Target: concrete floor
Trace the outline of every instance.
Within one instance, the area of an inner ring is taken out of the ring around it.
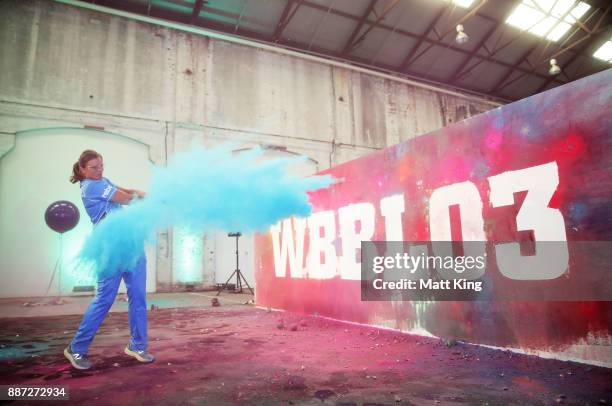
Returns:
[[[129,338],[126,301],[118,300],[95,339],[89,355],[95,367],[87,371],[75,371],[63,357],[62,351],[76,329],[89,298],[68,298],[69,304],[52,305],[40,300],[3,300],[0,307],[0,384],[68,385],[70,393],[70,403],[93,404],[311,405],[483,405],[612,404],[612,370],[575,363],[550,360],[463,344],[446,345],[440,340],[409,335],[296,314],[270,312],[246,304],[253,296],[225,293],[220,296],[221,307],[210,306],[214,293],[150,294],[149,304],[156,304],[160,308],[149,312],[150,351],[158,358],[154,364],[142,365],[121,353]],[[43,304],[23,307],[23,302]]]

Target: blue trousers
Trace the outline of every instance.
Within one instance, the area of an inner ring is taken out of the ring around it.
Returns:
[[[129,272],[119,272],[116,276],[98,281],[98,287],[94,298],[86,310],[81,323],[70,345],[73,353],[87,354],[90,346],[97,331],[102,323],[115,300],[120,283],[123,278],[127,289],[129,309],[128,313],[131,336],[129,347],[134,350],[146,350],[148,345],[147,334],[146,276],[146,259],[143,255],[138,261],[134,269]]]

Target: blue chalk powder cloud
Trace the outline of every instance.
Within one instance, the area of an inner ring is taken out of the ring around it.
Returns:
[[[262,149],[255,149],[236,154],[227,147],[208,149],[197,147],[174,157],[167,167],[155,167],[147,198],[135,202],[123,209],[111,212],[89,235],[77,258],[79,264],[96,271],[98,278],[108,277],[132,267],[143,253],[145,242],[154,243],[156,230],[177,226],[196,233],[214,230],[250,232],[255,231],[265,231],[280,220],[292,216],[304,217],[312,213],[307,192],[329,186],[334,181],[330,175],[303,178],[288,174],[287,169],[304,158],[261,160]]]

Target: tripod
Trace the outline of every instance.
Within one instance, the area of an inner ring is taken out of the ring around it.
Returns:
[[[236,257],[236,268],[227,280],[218,290],[217,297],[225,287],[226,290],[229,282],[235,274],[237,279],[236,288],[233,293],[242,293],[243,289],[242,288],[242,281],[244,281],[244,284],[248,287],[252,294],[254,294],[253,290],[248,283],[246,279],[239,268],[239,252],[238,247],[239,247],[238,243],[239,237],[242,235],[240,232],[230,233],[229,232],[228,237],[236,237],[236,249],[235,253]]]
[[[67,303],[62,300],[62,285],[61,281],[62,273],[63,248],[62,238],[63,234],[59,232],[59,237],[60,253],[58,258],[55,264],[51,278],[45,294],[46,297],[49,293],[49,292],[55,278],[56,272],[58,273],[58,281],[59,297],[50,303],[57,305]]]

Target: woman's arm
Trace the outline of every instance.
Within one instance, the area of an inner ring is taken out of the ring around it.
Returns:
[[[146,195],[146,193],[136,189],[128,189],[118,186],[117,187],[117,191],[121,191],[127,194],[132,195],[136,195],[136,197],[141,199],[145,197]]]
[[[118,187],[111,199],[111,201],[121,204],[129,204],[134,198],[135,194],[129,193],[126,189],[120,188]]]

